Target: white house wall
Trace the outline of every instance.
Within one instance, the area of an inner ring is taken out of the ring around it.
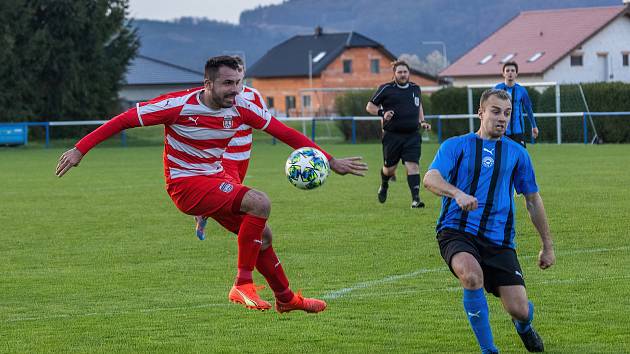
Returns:
[[[157,85],[125,85],[119,92],[119,97],[126,101],[134,103],[148,100],[167,93],[202,86],[201,82],[197,84],[192,83],[190,84],[179,84]]]
[[[611,23],[605,28],[593,37],[584,43],[579,51],[583,52],[583,66],[570,66],[570,55],[566,56],[544,74],[544,81],[556,81],[562,83],[595,82],[602,81],[602,69],[600,60],[597,53],[605,52],[608,53],[608,58],[609,73],[612,77],[608,77],[608,81],[620,81],[630,83],[630,66],[622,66],[622,52],[630,52],[630,17],[626,16],[622,16]]]

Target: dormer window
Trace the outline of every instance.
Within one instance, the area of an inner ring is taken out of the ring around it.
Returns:
[[[479,64],[483,65],[484,64],[488,63],[495,55],[494,54],[490,54],[484,57],[484,58],[480,60]]]
[[[531,63],[532,62],[534,62],[541,58],[545,53],[543,52],[538,52],[536,53],[530,57],[527,61]]]

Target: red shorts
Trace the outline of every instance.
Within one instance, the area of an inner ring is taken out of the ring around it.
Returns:
[[[167,192],[179,210],[186,214],[196,216],[204,216],[213,218],[226,229],[237,234],[244,215],[240,210],[242,200],[245,194],[250,188],[241,184],[228,174],[220,173],[221,174],[210,176],[205,176],[185,177],[172,180],[167,185]]]

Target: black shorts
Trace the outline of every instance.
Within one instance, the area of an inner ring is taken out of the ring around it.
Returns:
[[[382,140],[384,164],[385,167],[395,167],[401,158],[404,162],[410,162],[419,163],[421,151],[421,137],[418,132],[408,133],[398,133],[385,131]]]
[[[507,137],[516,142],[520,144],[524,147],[526,148],[526,145],[525,138],[523,134],[514,134],[510,135],[506,135]]]
[[[477,260],[482,268],[484,281],[484,287],[487,292],[499,297],[498,286],[520,285],[525,286],[522,270],[518,261],[516,253],[512,248],[494,246],[488,242],[470,234],[451,229],[444,229],[437,234],[437,238],[442,256],[452,273],[455,275],[451,266],[451,262],[454,255],[460,252],[465,252],[474,256]]]

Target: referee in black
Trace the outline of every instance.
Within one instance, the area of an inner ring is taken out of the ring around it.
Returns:
[[[411,208],[423,208],[425,205],[419,197],[420,186],[419,163],[421,151],[421,137],[419,133],[419,128],[430,130],[431,126],[424,118],[420,87],[416,84],[409,81],[410,69],[406,62],[399,60],[392,63],[394,75],[394,81],[381,85],[368,103],[366,109],[368,113],[382,117],[383,136],[382,140],[384,164],[381,171],[382,181],[378,191],[378,199],[381,204],[386,201],[390,178],[394,176],[398,162],[402,159],[407,171],[407,180],[410,190],[412,199]]]

